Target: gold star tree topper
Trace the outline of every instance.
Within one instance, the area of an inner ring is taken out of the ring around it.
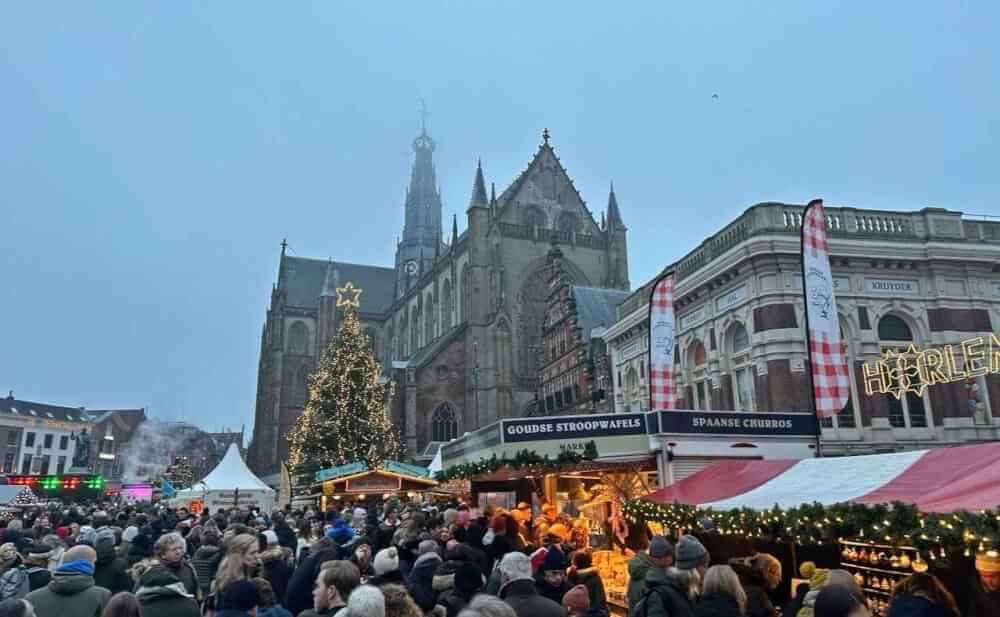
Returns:
[[[355,288],[352,282],[348,281],[345,286],[336,288],[337,298],[336,307],[360,308],[360,296],[363,290],[360,288]]]

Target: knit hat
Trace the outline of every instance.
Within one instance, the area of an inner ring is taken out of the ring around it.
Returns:
[[[13,560],[18,557],[18,553],[16,545],[13,543],[5,543],[0,546],[0,562],[5,562]]]
[[[459,566],[455,573],[454,584],[455,588],[460,592],[471,594],[481,589],[483,585],[482,575],[479,567],[475,564],[471,562],[462,562]]]
[[[995,550],[990,550],[976,554],[975,566],[978,571],[982,573],[992,573],[990,574],[1000,573],[1000,554]]]
[[[588,590],[584,585],[580,584],[575,586],[565,593],[562,599],[562,605],[571,613],[581,615],[590,609],[590,600]]]
[[[692,570],[699,566],[707,565],[710,561],[709,553],[696,537],[689,535],[684,535],[679,539],[675,549],[675,565],[678,569],[685,570]]]
[[[256,607],[258,603],[256,587],[252,581],[244,579],[240,579],[230,583],[223,589],[220,604],[220,608],[248,612]]]
[[[262,533],[266,539],[267,546],[273,546],[279,544],[279,539],[275,531],[271,530],[266,530]]]
[[[122,534],[122,538],[123,542],[130,542],[139,534],[139,530],[135,525],[130,525],[124,530]]]
[[[333,527],[327,531],[325,535],[339,544],[345,544],[353,538],[355,532],[341,519],[337,519]]]
[[[800,568],[800,574],[805,578],[809,578],[810,590],[817,590],[826,584],[829,573],[829,569],[821,569],[816,567],[815,563],[810,561],[802,564]]]
[[[114,546],[116,540],[114,531],[109,527],[103,527],[95,533],[95,548],[102,544],[110,544],[110,546]]]
[[[512,552],[505,555],[498,566],[502,576],[507,578],[508,582],[520,580],[532,580],[532,568],[528,556],[519,552]]]
[[[90,526],[82,526],[77,536],[76,543],[79,544],[86,544],[93,547],[96,546],[96,530]]]
[[[399,561],[398,552],[395,547],[390,547],[381,550],[377,553],[373,561],[373,567],[376,575],[380,576],[386,573],[399,569]]]
[[[65,526],[61,526],[56,528],[56,533],[60,538],[64,540],[69,537],[70,533],[70,529]]]
[[[567,566],[565,555],[557,548],[553,547],[548,550],[545,557],[542,568],[543,571],[551,571],[556,570],[564,572]]]
[[[654,536],[651,541],[649,546],[648,553],[650,557],[657,558],[665,557],[674,553],[674,547],[665,536]]]

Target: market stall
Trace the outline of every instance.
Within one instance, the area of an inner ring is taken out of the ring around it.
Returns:
[[[189,489],[178,491],[170,501],[175,507],[185,507],[196,512],[206,508],[214,511],[236,507],[257,508],[264,513],[270,513],[275,505],[275,491],[260,480],[247,466],[243,460],[236,444],[230,444],[223,459],[208,475]]]
[[[791,550],[786,572],[795,572],[806,547],[824,546],[835,551],[836,565],[850,571],[868,598],[874,614],[884,614],[894,584],[914,572],[932,570],[960,599],[968,595],[975,557],[1000,549],[1000,515],[990,509],[1000,504],[1000,442],[957,447],[877,455],[790,461],[724,461],[625,506],[629,520],[658,524],[668,532],[748,538],[755,542],[784,542]]]
[[[405,495],[418,495],[431,490],[438,486],[438,482],[430,478],[430,474],[426,468],[393,461],[386,461],[382,468],[371,470],[365,462],[359,462],[320,470],[315,473],[311,492],[318,500],[321,511],[325,511],[330,501],[364,501],[368,496]]]

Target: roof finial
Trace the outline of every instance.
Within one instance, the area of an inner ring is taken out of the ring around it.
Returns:
[[[426,107],[425,101],[421,98],[420,104],[421,124],[422,134],[426,135],[426,122],[428,114]]]
[[[543,131],[542,135],[544,143],[544,145],[548,146],[549,144],[550,134],[548,128],[544,128]]]
[[[281,253],[282,257],[284,257],[288,243],[286,238],[282,240],[281,247]]]

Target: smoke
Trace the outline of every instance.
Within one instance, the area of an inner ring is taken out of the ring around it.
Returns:
[[[141,423],[131,438],[129,446],[122,454],[123,462],[123,482],[142,482],[160,477],[173,462],[177,456],[186,456],[192,443],[202,431],[190,425],[176,422],[164,422],[150,419]]]

